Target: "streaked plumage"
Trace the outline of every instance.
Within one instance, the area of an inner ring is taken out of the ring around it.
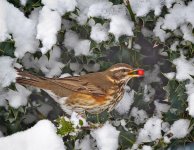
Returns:
[[[75,77],[57,78],[48,78],[36,76],[31,74],[27,72],[18,70],[18,74],[17,83],[24,85],[28,85],[36,87],[42,89],[48,93],[56,102],[60,103],[61,107],[69,114],[73,111],[80,112],[88,111],[90,113],[99,113],[107,109],[111,111],[118,102],[120,101],[123,96],[124,91],[124,87],[127,83],[132,77],[139,77],[137,70],[133,70],[132,67],[126,64],[116,64],[111,67],[105,71],[101,72],[92,73],[80,76]]]

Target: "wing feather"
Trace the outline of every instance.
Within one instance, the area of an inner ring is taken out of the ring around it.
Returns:
[[[73,91],[85,94],[91,94],[97,96],[104,96],[105,94],[105,92],[97,86],[85,80],[77,78],[78,77],[68,77],[66,78],[59,79],[55,79],[49,80],[52,82],[60,86]]]

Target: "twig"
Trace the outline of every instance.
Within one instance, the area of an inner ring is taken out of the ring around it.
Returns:
[[[135,23],[136,22],[135,18],[135,14],[134,14],[130,4],[129,0],[123,0],[123,1],[127,8],[130,14],[131,18],[131,20]]]

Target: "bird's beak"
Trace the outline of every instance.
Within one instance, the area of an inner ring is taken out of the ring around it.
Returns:
[[[134,70],[130,72],[129,71],[129,76],[132,77],[140,77],[144,76],[144,70],[142,69],[136,69]]]

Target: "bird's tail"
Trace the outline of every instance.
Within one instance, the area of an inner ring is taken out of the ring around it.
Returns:
[[[16,84],[17,83],[18,83],[22,85],[26,85],[33,86],[39,88],[46,89],[46,85],[45,82],[46,78],[40,77],[32,74],[26,71],[20,70],[22,69],[15,68],[17,72]]]

